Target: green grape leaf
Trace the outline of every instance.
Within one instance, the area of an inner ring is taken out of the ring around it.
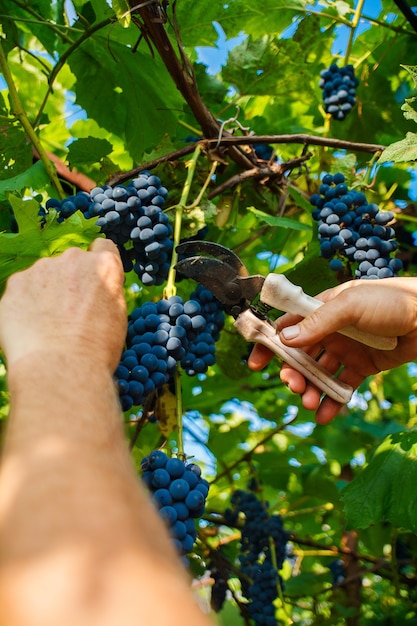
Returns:
[[[8,194],[12,192],[16,193],[28,188],[39,190],[44,188],[49,183],[49,179],[41,161],[38,161],[22,173],[10,178],[0,181],[0,200],[7,200]]]
[[[287,278],[293,283],[302,287],[304,291],[310,295],[315,295],[326,289],[335,286],[337,283],[335,273],[329,267],[328,261],[320,256],[320,248],[318,240],[316,238],[309,243],[305,256],[302,261],[286,273]]]
[[[71,168],[82,165],[86,165],[94,163],[99,163],[101,160],[112,152],[113,148],[112,144],[108,140],[89,136],[90,137],[76,139],[69,146],[67,159]]]
[[[230,624],[238,624],[241,619],[241,615],[238,606],[234,603],[230,601],[226,601],[220,613],[215,613],[213,610],[210,615],[212,619],[217,620],[218,626],[230,626]],[[216,623],[214,620],[212,623]]]
[[[366,528],[373,524],[387,520],[397,527],[417,532],[417,493],[415,487],[417,476],[417,431],[390,434],[376,450],[373,457],[367,466],[341,493],[346,515],[348,528]]]
[[[0,156],[0,180],[6,179],[23,172],[30,167],[33,161],[33,153],[31,145],[28,143],[26,134],[21,126],[17,124],[15,120],[9,116],[5,101],[3,96],[0,92],[0,143],[1,147]]]
[[[208,442],[209,449],[225,464],[232,462],[236,459],[236,452],[239,451],[239,442],[246,441],[249,435],[249,422],[245,421],[237,424],[238,425],[231,425],[234,421],[231,416],[228,421],[228,424],[218,429],[212,426],[210,432]]]
[[[350,5],[346,2],[343,1],[345,0],[336,0],[336,2],[334,2],[334,6],[336,9],[339,15],[343,17],[350,13],[352,13],[352,9]]]
[[[314,207],[310,203],[308,199],[293,185],[289,184],[287,187],[288,193],[295,203],[299,207],[305,210],[309,215]]]
[[[46,219],[46,223],[42,228],[38,217],[39,204],[34,200],[23,200],[10,194],[9,201],[18,225],[18,233],[0,233],[0,293],[3,291],[7,278],[15,272],[25,269],[34,263],[39,258],[58,254],[70,247],[75,246],[87,248],[90,244],[99,234],[99,228],[88,221],[78,212],[61,224],[57,223],[55,211],[51,211]]]
[[[288,596],[297,598],[301,596],[305,593],[305,589],[309,589],[309,592],[313,595],[323,591],[326,585],[330,588],[331,582],[329,573],[321,573],[321,574],[310,572],[302,572],[296,576],[292,576],[287,580],[285,582],[285,592]]]
[[[417,111],[413,105],[412,107],[412,103],[417,103],[417,98],[408,98],[410,99],[406,99],[405,103],[403,104],[401,108],[404,113],[404,117],[413,121],[417,123]]]
[[[353,153],[349,153],[339,158],[338,158],[331,169],[331,173],[335,174],[339,172],[345,175],[345,178],[348,179],[351,177],[353,171],[355,170],[357,161],[357,156]]]
[[[254,207],[248,207],[248,210],[252,213],[262,221],[266,222],[269,226],[275,226],[283,228],[304,231],[309,231],[313,230],[311,226],[288,218],[276,216],[272,216]]]
[[[69,58],[70,68],[77,78],[76,89],[76,103],[86,110],[88,116],[96,121],[98,125],[124,139],[126,149],[134,160],[141,161],[144,152],[159,143],[164,136],[175,132],[177,121],[177,111],[182,108],[183,102],[161,60],[157,57],[153,58],[144,46],[133,54],[131,49],[112,40],[110,45],[104,28],[103,35],[91,38],[77,49]]]
[[[405,139],[394,143],[387,147],[383,152],[378,161],[378,164],[392,161],[397,162],[409,162],[417,160],[417,133],[408,132]]]

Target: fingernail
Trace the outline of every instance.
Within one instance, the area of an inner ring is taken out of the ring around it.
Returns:
[[[290,340],[295,338],[299,335],[300,331],[300,329],[299,325],[295,325],[293,326],[289,326],[282,329],[281,333],[286,340]]]

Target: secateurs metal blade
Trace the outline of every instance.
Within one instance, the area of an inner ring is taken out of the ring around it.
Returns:
[[[289,347],[282,343],[271,320],[264,313],[265,309],[273,308],[305,317],[321,306],[322,302],[304,293],[301,287],[294,285],[282,274],[250,275],[243,263],[235,253],[221,245],[210,242],[194,240],[182,243],[176,249],[178,254],[187,256],[176,263],[176,269],[185,276],[193,279],[207,287],[224,306],[226,311],[235,317],[234,326],[247,341],[260,343],[266,346],[297,370],[330,397],[343,404],[349,402],[353,389],[332,375],[302,350]],[[362,343],[384,350],[393,349],[398,341],[395,337],[383,337],[361,332],[356,327],[347,327],[340,332]]]

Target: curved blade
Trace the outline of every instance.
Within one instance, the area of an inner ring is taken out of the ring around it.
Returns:
[[[177,254],[194,255],[200,254],[203,255],[209,255],[229,265],[234,271],[234,275],[245,277],[250,275],[240,258],[231,250],[219,244],[200,240],[191,240],[179,244],[176,248]]]
[[[175,269],[187,277],[195,280],[203,285],[210,290],[219,301],[226,305],[240,305],[243,299],[240,285],[235,281],[236,275],[235,269],[223,261],[215,258],[210,258],[198,256],[194,256],[181,260],[175,265]]]

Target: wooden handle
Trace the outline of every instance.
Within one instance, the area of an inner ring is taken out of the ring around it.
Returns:
[[[253,342],[260,343],[267,347],[302,374],[307,379],[331,398],[342,404],[346,404],[351,398],[353,390],[350,386],[342,382],[332,375],[303,351],[299,349],[288,347],[282,343],[273,325],[266,321],[256,317],[250,309],[248,309],[239,315],[234,324],[239,333],[249,342]]]
[[[277,309],[306,317],[318,309],[324,303],[319,300],[306,294],[301,287],[293,284],[282,274],[276,274],[270,273],[265,280],[260,295],[261,301]],[[358,330],[354,325],[338,330],[338,332],[368,346],[382,350],[393,350],[397,344],[397,337],[392,337],[380,336]]]

